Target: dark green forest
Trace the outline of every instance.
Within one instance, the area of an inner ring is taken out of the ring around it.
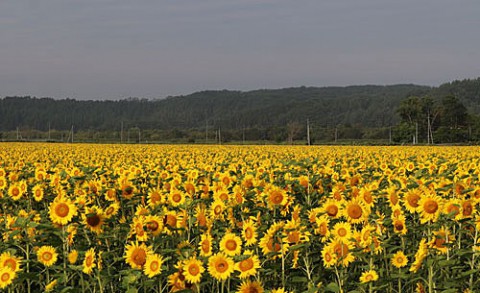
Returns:
[[[310,143],[325,143],[349,140],[367,140],[385,143],[435,143],[476,142],[480,140],[480,78],[447,83],[434,87],[409,84],[382,86],[373,85],[338,87],[300,87],[271,90],[239,91],[203,91],[184,96],[178,96],[152,100],[133,98],[115,101],[103,101],[25,97],[5,97],[0,100],[0,140],[35,140],[70,141],[75,137],[75,141],[108,142],[192,142],[266,141],[281,143],[306,143],[310,138]]]

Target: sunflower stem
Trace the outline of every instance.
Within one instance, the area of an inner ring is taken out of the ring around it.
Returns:
[[[401,270],[399,267],[398,272],[399,276],[398,277],[398,293],[401,293],[402,292],[401,287],[402,289],[401,284],[401,280],[400,273],[401,275]]]
[[[474,243],[472,249],[473,250],[471,262],[470,267],[471,265],[471,270],[474,270],[475,268],[475,252],[477,243],[478,231],[478,230],[475,224],[475,230]],[[473,282],[474,274],[470,274],[469,283],[469,287],[471,292],[473,292]]]

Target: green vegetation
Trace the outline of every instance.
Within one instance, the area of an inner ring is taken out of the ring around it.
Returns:
[[[7,140],[26,139],[57,140],[64,141],[71,140],[72,133],[76,141],[105,142],[109,141],[138,142],[193,142],[264,141],[282,143],[307,142],[307,119],[310,130],[310,143],[324,143],[355,140],[407,143],[433,143],[475,142],[480,140],[480,120],[477,116],[480,112],[480,79],[449,82],[435,88],[410,84],[406,85],[377,86],[373,85],[341,87],[304,87],[243,92],[237,91],[204,91],[185,96],[169,97],[165,99],[151,100],[133,98],[116,101],[81,101],[70,99],[57,100],[50,98],[20,97],[6,97],[0,100],[0,139]]]

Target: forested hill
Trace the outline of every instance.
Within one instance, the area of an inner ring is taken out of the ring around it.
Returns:
[[[70,99],[57,100],[50,98],[18,97],[6,97],[0,100],[0,131],[11,131],[18,127],[45,131],[49,128],[60,130],[70,129],[73,124],[76,130],[119,130],[122,121],[126,127],[138,127],[142,129],[186,129],[212,127],[221,127],[225,129],[256,128],[283,126],[291,122],[303,122],[308,118],[313,124],[327,127],[337,125],[361,125],[367,127],[377,127],[388,126],[398,122],[397,107],[402,99],[414,95],[421,96],[433,91],[430,87],[407,84],[407,85],[376,86],[372,85],[340,87],[302,87],[273,90],[258,90],[245,92],[235,91],[204,91],[185,96],[169,97],[165,99],[151,100],[133,98],[119,101],[81,101]]]

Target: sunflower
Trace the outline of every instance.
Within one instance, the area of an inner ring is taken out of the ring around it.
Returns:
[[[421,267],[424,259],[427,257],[428,253],[428,249],[427,242],[425,238],[422,238],[419,244],[417,252],[416,252],[414,261],[411,266],[409,270],[411,272],[416,273]]]
[[[467,218],[471,218],[476,212],[475,202],[471,199],[466,199],[461,201],[461,218],[463,219]]]
[[[401,215],[392,219],[392,223],[394,230],[394,232],[398,234],[405,235],[407,232],[406,220],[405,216]]]
[[[258,293],[263,293],[264,291],[264,289],[262,285],[259,281],[251,281],[247,280],[243,282],[242,282],[238,288],[239,289],[235,292],[238,293],[249,293],[253,292]]]
[[[451,218],[456,218],[454,219],[459,220],[461,217],[461,201],[456,198],[452,198],[445,201],[443,207],[443,213],[447,216]]]
[[[72,250],[68,255],[68,259],[69,263],[73,265],[74,264],[75,264],[78,258],[78,251],[76,250]]]
[[[374,270],[370,270],[362,273],[359,279],[361,283],[365,283],[372,282],[378,280],[379,277],[376,271]]]
[[[3,289],[5,288],[12,283],[16,276],[16,273],[13,271],[8,267],[2,267],[4,268],[0,268],[0,288]]]
[[[352,231],[351,224],[344,222],[340,222],[335,224],[332,230],[332,234],[335,239],[345,240],[349,240],[352,236]]]
[[[369,211],[362,201],[360,201],[357,199],[353,199],[345,203],[345,207],[343,211],[344,215],[349,223],[356,224],[364,222],[368,217]]]
[[[184,193],[180,190],[175,188],[172,188],[168,194],[167,196],[168,202],[171,206],[176,207],[181,205],[185,203],[186,197]]]
[[[103,210],[99,207],[95,206],[91,207],[86,207],[85,212],[82,216],[83,221],[87,228],[91,231],[97,234],[99,234],[103,232],[103,228],[102,228],[104,221],[105,218]]]
[[[120,206],[117,202],[114,202],[105,209],[104,213],[105,219],[109,219],[113,216],[114,216],[118,213]]]
[[[189,283],[194,284],[199,283],[202,275],[205,270],[203,266],[203,262],[199,260],[194,257],[189,258],[189,259],[184,261],[183,268],[183,273],[185,277],[185,278]]]
[[[404,251],[397,251],[392,257],[391,261],[392,265],[396,267],[397,268],[401,268],[407,265],[408,263],[408,259],[404,253],[402,252]]]
[[[153,208],[159,205],[164,202],[164,198],[162,193],[160,189],[156,188],[155,188],[148,190],[148,194],[147,198],[148,198],[147,202],[150,207]]]
[[[143,269],[144,264],[145,266],[147,256],[151,254],[151,249],[144,244],[145,243],[140,244],[139,245],[137,241],[136,243],[131,243],[126,245],[125,248],[125,255],[124,257],[127,263],[134,269]]]
[[[284,223],[280,222],[281,223],[276,223],[271,226],[264,235],[261,239],[259,245],[262,250],[263,254],[266,255],[270,253],[280,253],[285,254],[288,249],[288,243],[285,243],[281,237],[280,237],[282,228],[283,230]],[[279,257],[276,254],[273,258]]]
[[[247,246],[251,246],[257,243],[257,230],[256,226],[254,222],[250,220],[247,220],[243,222],[242,231],[242,237],[245,242],[246,247]]]
[[[336,255],[337,263],[341,264],[341,265],[346,267],[352,262],[355,260],[355,257],[350,251],[354,248],[352,242],[348,241],[335,240],[329,244],[328,245],[332,252]]]
[[[91,274],[93,272],[93,268],[95,268],[95,262],[96,256],[94,248],[91,248],[86,252],[85,257],[83,263],[83,267],[82,271],[87,274]]]
[[[158,254],[151,254],[147,256],[146,261],[144,267],[144,273],[147,277],[152,278],[157,275],[158,275],[162,272],[162,268],[163,260],[162,256]]]
[[[23,193],[19,184],[20,183],[15,183],[11,185],[10,186],[8,189],[8,194],[12,199],[16,201],[20,199],[23,195],[25,193]]]
[[[223,217],[223,213],[226,208],[225,203],[221,200],[215,200],[210,206],[210,215],[212,219],[219,219],[223,220],[224,216]]]
[[[41,184],[36,184],[32,189],[32,193],[34,200],[38,202],[42,201],[42,200],[44,196],[44,192],[43,188]]]
[[[202,234],[201,237],[199,245],[200,252],[200,256],[208,257],[208,256],[212,255],[212,243],[213,239],[211,235],[208,233],[204,234]]]
[[[419,195],[423,193],[418,189],[412,189],[414,190],[409,190],[404,196],[402,200],[406,209],[411,213],[413,213],[417,212],[419,205],[419,201],[422,197]]]
[[[334,252],[330,246],[324,246],[321,252],[322,258],[324,265],[325,268],[331,267],[335,265],[337,261],[337,256]]]
[[[148,238],[148,234],[147,233],[144,229],[145,221],[144,223],[145,217],[143,216],[137,216],[133,218],[133,222],[131,223],[130,228],[129,238],[135,235],[137,241],[145,242]]]
[[[330,235],[331,231],[330,233],[329,225],[330,219],[328,215],[323,215],[315,219],[316,227],[315,232],[316,234],[321,236],[321,241],[324,242],[327,240]]]
[[[364,226],[360,232],[359,237],[359,243],[361,247],[365,248],[369,248],[373,241],[372,232],[375,231],[375,227],[369,224],[368,224]]]
[[[241,238],[236,235],[233,233],[226,232],[225,234],[220,242],[220,251],[224,252],[226,255],[231,256],[239,255],[241,252],[242,243]]]
[[[52,266],[57,260],[58,259],[58,255],[54,247],[50,246],[41,246],[37,251],[37,257],[39,262],[48,267]]]
[[[437,231],[433,232],[434,236],[432,240],[430,241],[429,246],[430,247],[435,249],[441,254],[445,254],[447,253],[449,248],[444,244],[452,243],[453,242],[455,238],[453,234],[447,229],[443,227]]]
[[[54,201],[50,205],[49,210],[49,214],[51,221],[55,224],[64,225],[68,224],[77,213],[77,207],[69,200],[62,197],[56,197]]]
[[[266,194],[268,206],[271,208],[278,206],[284,206],[287,204],[288,200],[288,196],[285,190],[275,186],[271,186],[271,187],[267,189],[267,194]]]
[[[58,283],[58,279],[55,279],[46,285],[45,286],[45,292],[50,292],[56,287]]]
[[[21,263],[21,258],[17,257],[13,255],[9,252],[5,252],[0,255],[0,268],[7,267],[8,267],[15,273],[21,271],[21,267],[20,269]]]
[[[247,278],[256,274],[258,269],[261,267],[259,259],[257,255],[256,255],[251,251],[245,251],[243,255],[245,255],[249,257],[236,263],[235,264],[235,270],[239,271],[240,272],[239,279],[243,279]]]
[[[197,224],[199,227],[206,228],[208,224],[208,219],[207,217],[205,205],[201,204],[195,207],[195,216]]]
[[[225,280],[233,273],[234,269],[234,261],[229,257],[221,252],[216,254],[209,257],[208,264],[208,270],[211,276],[218,280]]]
[[[442,201],[440,197],[433,194],[429,194],[422,197],[421,198],[418,203],[418,210],[420,214],[420,222],[423,224],[429,222],[436,222],[442,209]]]
[[[150,216],[146,216],[144,221],[146,226],[147,232],[152,234],[153,236],[157,236],[162,232],[163,228],[163,220],[161,217],[152,215],[148,215]]]
[[[7,186],[7,179],[2,175],[0,175],[0,191],[5,189]]]

